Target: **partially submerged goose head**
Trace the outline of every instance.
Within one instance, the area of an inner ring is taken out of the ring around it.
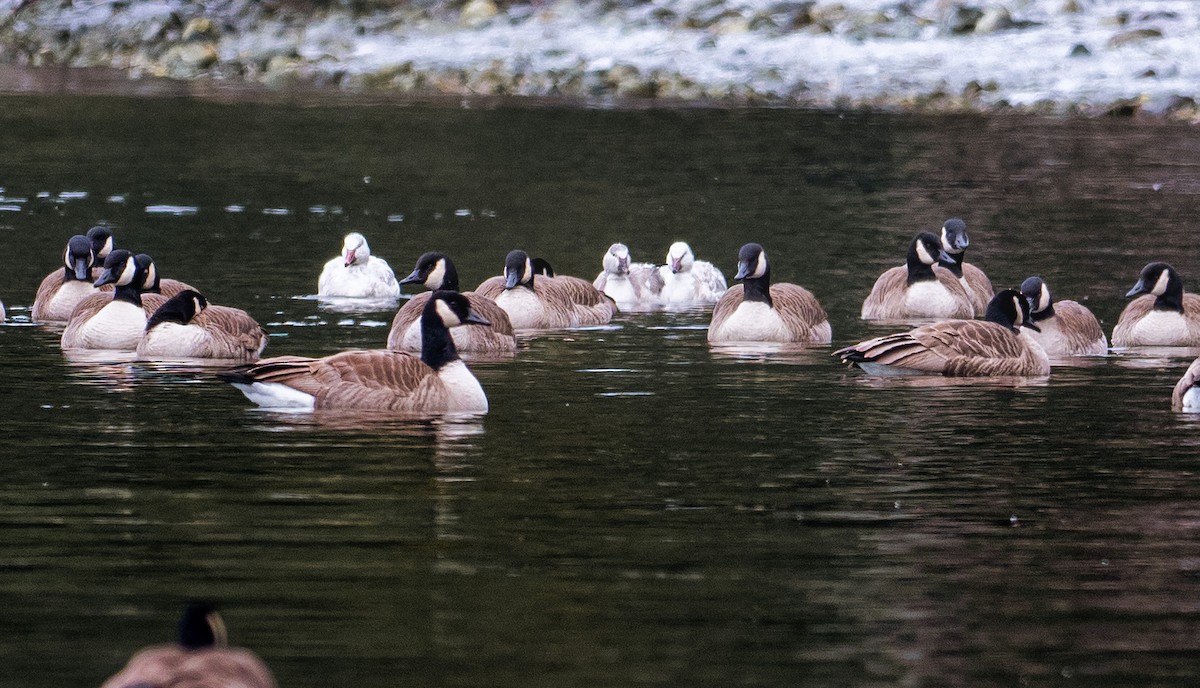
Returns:
[[[65,275],[68,280],[90,281],[90,269],[95,263],[91,239],[83,235],[74,235],[68,242],[64,256]]]
[[[614,243],[608,250],[603,259],[603,265],[605,272],[615,275],[629,275],[630,253],[628,247],[622,243]]]
[[[941,232],[941,241],[942,247],[947,253],[954,254],[963,253],[969,246],[970,242],[967,233],[966,224],[961,218],[949,218],[943,225]]]
[[[92,251],[95,263],[102,264],[103,262],[113,250],[113,236],[111,230],[107,227],[103,225],[97,225],[89,229],[86,236],[91,243]]]
[[[458,291],[459,286],[457,273],[452,262],[444,254],[437,252],[427,252],[418,259],[412,273],[400,280],[400,284],[422,284],[428,289],[433,291],[445,289]]]
[[[695,260],[693,251],[687,243],[680,241],[672,244],[669,248],[666,259],[666,263],[673,273],[687,272],[691,270]]]
[[[535,273],[531,260],[526,252],[518,249],[509,252],[506,257],[504,271],[505,289],[510,290],[521,285],[533,288],[533,284]]]
[[[361,233],[353,232],[345,236],[341,253],[345,267],[367,263],[371,255],[369,247],[364,236]]]

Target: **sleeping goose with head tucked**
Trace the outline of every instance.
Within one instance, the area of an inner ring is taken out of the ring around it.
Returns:
[[[1108,341],[1098,320],[1092,312],[1084,306],[1072,300],[1055,300],[1042,278],[1033,275],[1021,283],[1020,292],[1031,302],[1031,321],[1040,329],[1036,331],[1026,328],[1022,329],[1022,335],[1039,343],[1046,352],[1051,356],[1102,355],[1108,351]]]
[[[872,339],[834,352],[843,361],[873,375],[925,375],[1003,377],[1043,377],[1050,373],[1049,357],[1039,344],[1021,336],[1018,330],[1022,327],[1037,329],[1029,320],[1030,306],[1027,299],[1016,290],[1003,290],[990,301],[984,321],[956,319],[922,325],[907,332]]]
[[[619,242],[611,245],[602,260],[603,270],[592,283],[594,287],[613,299],[620,308],[645,308],[661,305],[661,294],[664,284],[659,267],[649,263],[632,263],[629,247]]]
[[[366,299],[399,299],[401,289],[392,270],[386,261],[372,254],[365,238],[361,233],[353,232],[345,236],[340,256],[329,260],[324,266],[318,280],[318,297],[332,297]]]
[[[146,647],[136,653],[121,670],[102,684],[101,688],[275,688],[276,683],[271,671],[257,655],[246,649],[228,647],[224,623],[213,606],[207,603],[191,603],[185,610],[179,624],[176,643]]]
[[[536,275],[533,265],[527,253],[522,250],[513,250],[506,257],[503,276],[486,279],[475,291],[492,299],[507,312],[514,330],[554,329],[607,324],[618,310],[615,301],[597,289],[590,283],[579,278],[561,275],[550,277]]]
[[[943,249],[941,239],[929,232],[920,232],[910,243],[906,265],[889,269],[878,278],[862,306],[861,318],[866,319],[973,318],[975,313],[971,297],[957,278],[949,271],[938,267],[939,261],[954,261]]]
[[[399,282],[403,284],[422,284],[431,291],[416,295],[402,306],[395,315],[387,341],[387,349],[395,351],[420,351],[422,347],[421,316],[432,292],[440,290],[459,291],[459,277],[455,266],[447,255],[436,252],[427,252],[419,258],[413,271]],[[471,292],[464,292],[472,309],[491,324],[486,327],[463,327],[450,329],[457,351],[467,353],[506,353],[516,351],[517,343],[508,314],[490,298]]]
[[[249,314],[240,309],[210,304],[203,295],[193,290],[186,290],[170,298],[150,316],[136,350],[140,360],[155,360],[181,358],[194,358],[251,361],[258,359],[267,344],[267,334]]]
[[[458,356],[448,329],[464,325],[487,326],[488,322],[472,310],[468,299],[457,292],[439,291],[433,293],[422,311],[422,348],[420,357],[404,352],[381,350],[348,351],[317,359],[292,356],[270,358],[239,370],[218,374],[219,378],[230,382],[256,404],[269,408],[381,411],[420,415],[456,412],[481,413],[488,411],[488,400],[478,381]]]
[[[762,342],[820,344],[830,344],[832,334],[826,313],[810,291],[792,283],[770,283],[770,268],[764,248],[756,243],[747,243],[739,250],[738,270],[734,278],[743,283],[729,288],[714,307],[706,339],[711,343]]]
[[[1125,297],[1138,297],[1128,304],[1120,315],[1112,335],[1112,346],[1117,347],[1146,346],[1200,347],[1200,296],[1185,292],[1182,279],[1175,269],[1165,262],[1152,262],[1142,269],[1139,279]]]

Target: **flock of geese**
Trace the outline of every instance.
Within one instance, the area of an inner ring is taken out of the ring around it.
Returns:
[[[601,260],[603,269],[593,281],[555,274],[549,263],[517,249],[507,255],[501,275],[484,280],[474,291],[463,291],[455,265],[443,252],[424,253],[408,276],[398,280],[386,261],[372,254],[364,236],[354,231],[345,237],[340,255],[326,262],[318,279],[318,298],[398,300],[404,284],[420,284],[429,290],[408,300],[395,314],[384,349],[346,351],[321,358],[282,356],[259,360],[269,338],[261,326],[242,309],[212,304],[192,286],[159,276],[151,256],[114,248],[112,230],[102,225],[67,240],[62,267],[51,272],[40,285],[30,315],[35,323],[62,323],[62,349],[133,351],[140,360],[214,359],[244,364],[218,374],[257,404],[268,408],[378,410],[407,413],[486,412],[488,397],[458,354],[512,354],[522,332],[607,324],[616,312],[713,306],[706,339],[711,343],[831,344],[830,322],[814,294],[799,285],[771,281],[771,267],[762,245],[748,242],[739,252],[733,287],[713,263],[697,260],[688,243],[672,243],[663,264],[633,262],[626,244],[612,244]],[[985,272],[964,260],[969,241],[965,222],[954,217],[943,224],[940,234],[920,231],[909,244],[905,264],[883,272],[863,302],[861,316],[865,320],[928,321],[909,330],[872,339],[833,352],[843,361],[873,375],[1036,377],[1049,376],[1052,357],[1106,354],[1110,343],[1094,314],[1078,302],[1054,299],[1046,282],[1033,275],[1016,288],[995,291]],[[1112,346],[1200,347],[1200,297],[1185,293],[1180,275],[1167,263],[1153,262],[1145,266],[1112,333]],[[1200,358],[1176,385],[1172,404],[1179,410],[1200,411]]]

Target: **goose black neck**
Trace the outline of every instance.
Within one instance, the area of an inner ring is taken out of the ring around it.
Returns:
[[[1055,315],[1055,311],[1053,303],[1052,301],[1047,307],[1039,311],[1031,313],[1031,319],[1035,322],[1047,320]]]
[[[744,301],[756,301],[765,303],[769,306],[773,306],[773,302],[771,298],[769,290],[770,284],[770,271],[768,267],[760,277],[743,278],[744,291],[743,298]]]
[[[1000,304],[998,299],[994,299],[989,304],[986,311],[985,320],[991,322],[998,324],[1015,333],[1019,332],[1015,322],[1014,316],[1006,311],[1004,305]]]
[[[918,282],[925,281],[936,281],[936,276],[933,269],[933,265],[926,264],[920,259],[915,243],[909,250],[907,261],[907,284],[911,285]]]
[[[460,291],[459,278],[456,268],[449,258],[444,258],[444,273],[442,277],[442,282],[438,289],[443,290]]]
[[[435,299],[431,299],[428,306],[424,309],[421,319],[422,341],[421,360],[435,370],[439,370],[442,366],[459,359],[450,331],[432,306]]]
[[[119,285],[115,287],[113,295],[113,301],[120,300],[128,302],[140,307],[142,306],[141,293],[139,289],[131,284],[127,285]]]
[[[1182,281],[1177,275],[1172,274],[1168,279],[1167,287],[1163,294],[1156,297],[1154,305],[1154,310],[1168,310],[1182,313],[1184,309],[1183,306],[1183,295],[1184,293]]]
[[[956,278],[963,278],[963,264],[965,261],[965,250],[958,253],[951,253],[947,251],[955,260],[951,262],[947,262],[939,261],[938,265],[949,270],[954,274]]]
[[[187,307],[175,299],[171,299],[156,310],[148,321],[145,329],[148,331],[160,323],[168,322],[172,322],[185,325],[194,317],[194,309]]]

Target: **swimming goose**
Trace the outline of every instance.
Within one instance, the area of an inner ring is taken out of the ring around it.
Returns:
[[[1163,262],[1152,262],[1144,267],[1136,284],[1127,292],[1126,297],[1140,296],[1129,303],[1120,315],[1112,335],[1112,346],[1117,347],[1144,346],[1164,346],[1193,347],[1200,346],[1200,296],[1184,292],[1182,279],[1171,266]]]
[[[721,271],[708,261],[696,261],[693,251],[686,242],[674,242],[669,249],[666,258],[666,264],[658,269],[664,283],[660,297],[663,303],[669,305],[706,305],[715,303],[726,293],[727,283]]]
[[[442,253],[427,252],[419,258],[412,273],[400,280],[401,284],[421,283],[431,291],[418,294],[403,305],[394,316],[386,347],[394,351],[420,351],[422,345],[421,314],[433,291],[444,290],[459,291],[459,277],[453,262]],[[507,313],[491,299],[471,292],[464,292],[472,309],[491,323],[489,327],[453,328],[450,332],[458,351],[474,353],[499,353],[516,351],[517,345],[512,326]]]
[[[83,235],[75,235],[69,239],[63,259],[64,267],[53,271],[44,278],[37,291],[31,313],[31,319],[35,322],[63,322],[67,321],[76,305],[82,300],[98,292],[93,283],[99,276],[92,274],[94,261],[92,241]]]
[[[602,259],[603,270],[593,282],[593,286],[613,299],[621,308],[632,307],[651,307],[661,304],[660,297],[664,282],[658,266],[648,263],[631,263],[630,251],[624,243],[613,243]]]
[[[878,278],[862,306],[861,319],[950,318],[974,318],[975,312],[971,297],[956,277],[949,271],[938,267],[939,261],[954,262],[942,247],[940,238],[929,232],[921,232],[910,242],[906,265],[889,269]]]
[[[729,288],[714,307],[707,337],[709,342],[771,342],[827,344],[831,341],[831,328],[825,312],[811,292],[795,284],[770,282],[770,267],[763,247],[756,243],[748,243],[739,250],[738,271],[734,278],[743,283]]]
[[[507,254],[503,276],[490,278],[479,285],[475,292],[491,298],[507,312],[514,330],[551,329],[606,324],[617,311],[616,303],[585,280],[568,276],[536,277],[532,263],[525,250],[514,250]]]
[[[1031,320],[1041,331],[1022,329],[1022,335],[1037,341],[1050,356],[1103,355],[1108,351],[1108,341],[1097,319],[1090,310],[1075,301],[1068,300],[1054,301],[1048,287],[1039,276],[1028,277],[1021,285],[1020,291],[1031,303]]]
[[[1002,290],[989,302],[984,321],[959,319],[942,321],[919,326],[907,332],[872,339],[834,352],[844,362],[856,366],[873,375],[911,375],[938,374],[946,376],[1023,377],[1041,377],[1050,374],[1049,356],[1037,343],[1021,336],[1019,330],[1022,326],[1037,329],[1029,320],[1030,306],[1027,299],[1016,290]]]
[[[203,295],[193,290],[186,290],[170,298],[150,316],[136,350],[140,360],[155,360],[165,358],[199,358],[256,361],[267,344],[267,334],[249,314],[240,309],[210,304]]]
[[[965,250],[970,244],[965,222],[958,218],[950,218],[944,224],[941,231],[942,247],[951,259],[938,261],[940,266],[949,270],[958,278],[971,298],[976,316],[984,314],[994,293],[993,286],[984,272],[972,264],[965,263]]]
[[[123,669],[103,683],[101,688],[156,688],[170,686],[194,688],[274,688],[276,683],[271,671],[257,655],[246,649],[228,647],[224,623],[212,605],[204,603],[194,603],[187,606],[179,624],[176,643],[146,647],[134,654]]]
[[[142,295],[145,283],[146,267],[150,262],[139,262],[127,250],[115,249],[105,259],[104,271],[94,285],[98,287],[113,283],[115,287],[112,293],[98,293],[81,300],[73,310],[62,335],[61,344],[62,349],[97,349],[131,351],[135,350],[145,328],[148,316],[166,300],[161,295]]]
[[[384,350],[347,351],[318,359],[289,356],[266,359],[240,370],[217,374],[219,378],[229,381],[255,403],[270,408],[365,410],[393,411],[406,413],[487,412],[488,401],[478,381],[458,356],[448,329],[465,324],[488,325],[487,321],[473,311],[467,298],[456,292],[436,291],[422,310],[422,350],[419,358],[409,353]]]
[[[345,236],[340,257],[329,260],[324,267],[318,281],[318,297],[336,297],[378,299],[399,299],[400,287],[391,268],[385,260],[372,255],[364,236],[356,231]]]
[[[1172,400],[1172,410],[1193,413],[1200,412],[1200,387],[1196,386],[1200,378],[1200,358],[1197,358],[1188,368],[1173,389]]]

